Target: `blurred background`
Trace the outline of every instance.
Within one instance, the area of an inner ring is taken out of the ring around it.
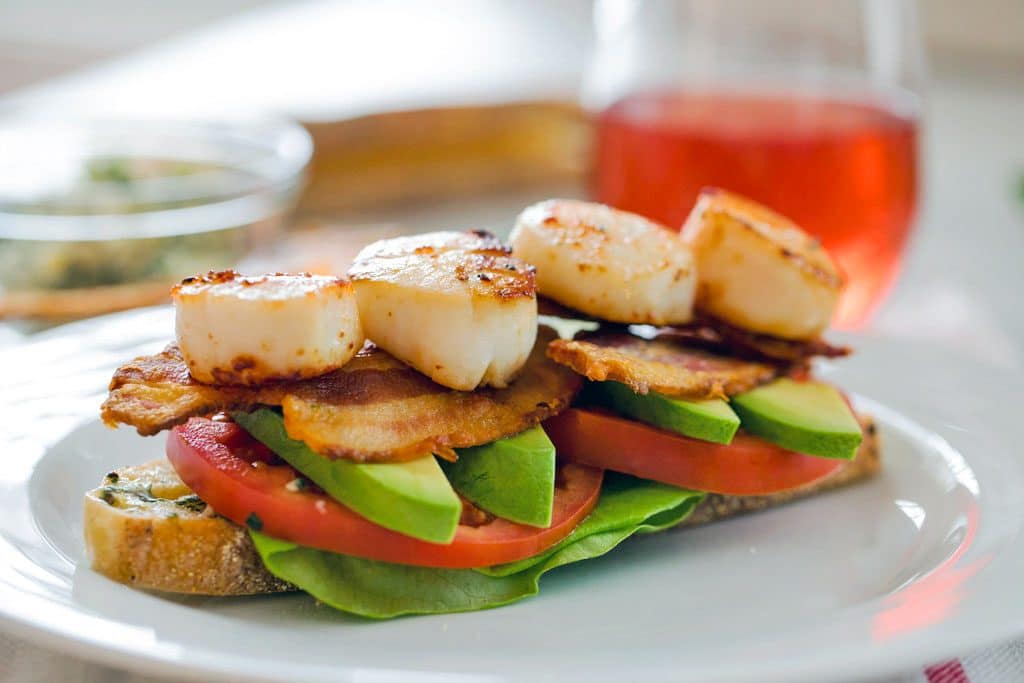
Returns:
[[[704,1],[584,0],[532,3],[492,0],[282,2],[269,0],[142,1],[8,0],[0,5],[0,343],[70,319],[159,302],[180,274],[213,266],[338,271],[367,240],[412,230],[481,227],[507,232],[517,211],[532,200],[555,195],[588,196],[653,217],[677,229],[701,185],[720,185],[752,196],[791,216],[825,241],[851,280],[836,321],[841,328],[936,342],[1007,368],[1024,365],[1024,314],[1019,303],[1024,225],[1024,4],[1017,0],[840,0]]]
[[[650,216],[676,230],[704,184],[737,190],[788,214],[824,241],[850,280],[835,324],[845,330],[947,350],[1013,374],[1024,367],[1024,0],[381,0],[0,0],[0,354],[64,322],[165,302],[170,285],[182,276],[213,268],[341,272],[363,243],[411,231],[481,227],[506,235],[523,206],[554,195],[590,197]],[[7,658],[16,680],[102,680],[83,664],[59,664],[40,651]],[[97,364],[119,361],[137,320],[93,325]],[[86,376],[90,393],[110,376],[106,365]],[[67,392],[95,411],[95,397],[72,384]],[[29,367],[36,402],[51,388]],[[62,352],[79,354],[79,337],[69,336]]]
[[[189,31],[193,31],[253,11],[297,3],[274,0],[179,0],[173,3],[156,0],[6,0],[0,7],[0,93],[46,80]],[[920,3],[922,27],[934,69],[940,73],[974,67],[999,69],[1007,73],[1020,73],[1024,65],[1024,6],[1019,0],[982,0],[970,3],[953,0],[924,0]],[[564,5],[566,15],[574,15],[580,23],[589,26],[590,0],[559,0],[551,4]],[[526,12],[552,11],[527,6],[516,10]],[[524,3],[503,3],[510,9]]]

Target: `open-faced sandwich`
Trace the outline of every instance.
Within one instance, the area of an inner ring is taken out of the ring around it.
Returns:
[[[346,277],[215,273],[188,279],[173,289],[177,340],[159,354],[134,359],[117,369],[101,414],[109,425],[128,424],[147,437],[167,430],[167,459],[112,471],[85,499],[85,540],[93,568],[117,581],[144,589],[210,595],[244,595],[301,589],[339,610],[371,617],[462,611],[503,605],[537,592],[539,576],[553,568],[601,556],[629,537],[752,511],[866,478],[880,467],[871,418],[855,415],[840,390],[811,378],[811,359],[847,353],[821,340],[837,298],[841,279],[821,246],[789,221],[752,202],[720,191],[703,194],[680,235],[634,215],[579,201],[551,200],[526,209],[517,220],[509,248],[485,231],[431,233],[376,242],[362,250]],[[538,325],[538,304],[550,317]]]

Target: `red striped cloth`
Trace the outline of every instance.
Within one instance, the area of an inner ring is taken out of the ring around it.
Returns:
[[[1000,646],[971,655],[945,661],[926,667],[921,673],[901,679],[900,683],[1013,683],[1024,681],[1024,641]]]
[[[925,668],[923,673],[928,683],[971,683],[967,675],[960,660],[954,659]]]

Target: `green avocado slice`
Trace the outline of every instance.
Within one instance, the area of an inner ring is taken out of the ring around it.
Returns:
[[[629,386],[616,382],[606,381],[591,384],[587,390],[597,401],[618,413],[635,419],[685,436],[721,444],[729,444],[740,425],[740,420],[725,400],[715,399],[696,401],[681,400],[653,392],[643,395],[635,393]]]
[[[460,520],[462,504],[446,478],[433,455],[402,463],[355,463],[341,459],[331,460],[314,452],[303,442],[291,439],[287,434],[281,416],[269,409],[260,409],[250,413],[232,413],[234,420],[298,471],[317,484],[330,496],[372,522],[400,533],[429,542],[445,544],[452,541]]]
[[[458,449],[458,461],[446,462],[441,465],[452,486],[467,499],[482,509],[495,515],[518,523],[544,528],[551,524],[555,477],[555,447],[539,425],[514,436],[471,448]]]
[[[790,450],[822,457],[853,460],[862,439],[861,427],[842,395],[831,385],[818,382],[798,382],[785,377],[748,392],[732,397],[732,404],[745,430]]]

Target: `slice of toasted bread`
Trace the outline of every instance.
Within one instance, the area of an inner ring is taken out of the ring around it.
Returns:
[[[122,468],[108,474],[100,487],[86,493],[84,507],[84,533],[87,552],[94,570],[115,580],[135,587],[179,593],[210,595],[242,595],[285,591],[293,588],[265,570],[245,529],[217,515],[184,484],[166,460],[157,460],[145,464]]]
[[[120,469],[107,475],[101,486],[85,494],[85,545],[94,570],[110,578],[135,587],[169,592],[209,595],[243,595],[293,590],[292,586],[274,577],[264,567],[245,529],[217,515],[186,487],[167,461],[159,460]],[[709,494],[683,525],[694,526],[745,513],[758,511],[866,479],[881,468],[878,439],[872,420],[863,418],[865,437],[856,458],[822,481],[800,489],[766,496],[739,497]]]

